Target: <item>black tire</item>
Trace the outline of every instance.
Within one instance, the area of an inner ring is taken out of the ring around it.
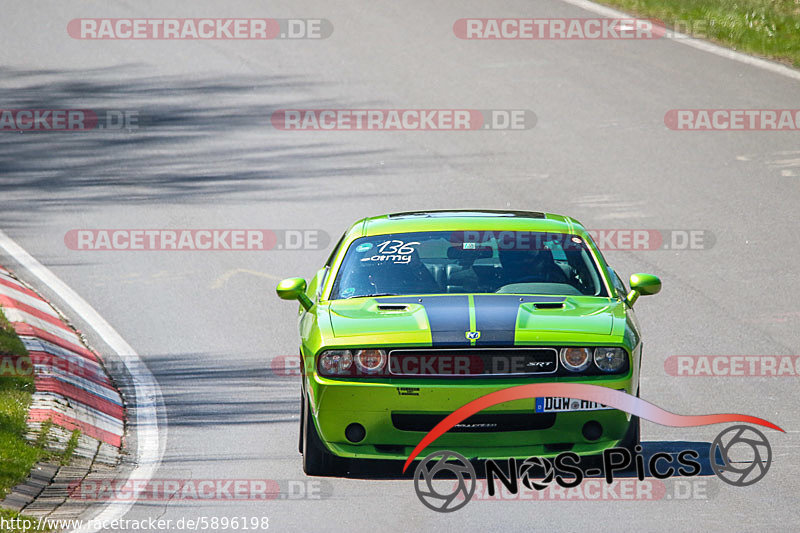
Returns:
[[[640,444],[640,421],[639,417],[632,415],[631,418],[628,430],[622,440],[620,441],[619,446],[628,449],[632,454],[636,454],[635,447]]]
[[[342,476],[346,471],[347,461],[334,455],[326,449],[318,434],[313,420],[311,416],[308,400],[304,398],[303,405],[303,469],[306,474],[310,476]]]
[[[631,453],[635,455],[635,447],[640,444],[641,439],[640,426],[640,421],[639,416],[631,415],[630,424],[627,433],[620,442],[619,446],[628,449]],[[639,398],[640,389],[637,387],[636,397]]]
[[[298,447],[298,451],[302,456],[303,452],[304,431],[305,405],[305,395],[301,390],[301,400],[299,422],[299,428]]]

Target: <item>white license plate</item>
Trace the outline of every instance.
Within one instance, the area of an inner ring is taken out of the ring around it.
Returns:
[[[602,404],[595,402],[569,398],[560,398],[547,397],[543,398],[535,398],[535,413],[568,412],[591,411],[613,409]]]

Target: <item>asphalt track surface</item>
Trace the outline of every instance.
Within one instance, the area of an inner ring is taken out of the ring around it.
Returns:
[[[663,293],[636,303],[645,338],[641,397],[681,414],[739,412],[763,417],[785,428],[786,434],[768,431],[775,458],[767,478],[747,489],[719,484],[712,498],[631,502],[475,502],[447,516],[424,509],[407,478],[324,479],[324,498],[242,503],[185,501],[135,503],[125,518],[269,517],[270,529],[351,531],[476,530],[795,530],[798,480],[797,378],[682,378],[666,375],[663,361],[673,354],[797,355],[800,342],[797,273],[800,245],[796,232],[800,159],[796,132],[679,132],[664,127],[664,112],[678,108],[796,108],[800,89],[797,80],[669,41],[464,41],[453,37],[452,23],[462,17],[591,17],[596,15],[560,1],[354,3],[301,1],[297,2],[143,2],[106,5],[73,2],[3,3],[4,20],[0,83],[2,108],[90,108],[134,110],[151,119],[135,132],[0,134],[0,228],[89,302],[142,357],[162,389],[167,432],[163,430],[164,456],[155,478],[305,480],[297,450],[299,382],[271,372],[272,358],[297,352],[295,305],[276,299],[273,285],[284,276],[312,276],[331,250],[248,252],[87,252],[66,249],[64,233],[80,228],[300,228],[324,230],[334,240],[356,218],[399,210],[471,207],[529,209],[571,214],[591,228],[705,229],[714,233],[714,246],[703,250],[607,251],[606,258],[623,276],[646,271],[662,277]],[[73,17],[300,17],[329,19],[336,29],[330,38],[318,41],[85,41],[70,39],[64,27]],[[535,128],[523,131],[419,132],[278,131],[269,125],[269,113],[280,108],[412,108],[531,109],[539,117]],[[683,441],[710,443],[721,427],[678,429],[643,423],[643,439],[649,447],[676,447]],[[89,339],[103,349],[102,340],[85,327]]]

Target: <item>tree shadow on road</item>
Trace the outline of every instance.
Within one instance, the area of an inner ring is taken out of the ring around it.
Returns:
[[[315,192],[307,186],[288,191],[295,179],[311,180],[342,176],[382,174],[380,150],[360,148],[314,132],[281,131],[271,126],[270,113],[279,109],[299,109],[343,106],[339,102],[314,96],[324,92],[320,84],[297,76],[153,76],[141,67],[131,65],[87,70],[25,70],[0,68],[0,101],[3,109],[92,109],[103,117],[109,110],[138,113],[138,125],[120,130],[106,128],[80,132],[0,132],[0,188],[6,220],[12,213],[20,224],[34,212],[47,209],[86,209],[98,204],[225,202],[255,194],[270,194],[281,188],[286,201],[296,201]]]
[[[299,407],[298,378],[278,376],[269,368],[266,359],[237,359],[229,354],[183,353],[179,354],[148,355],[146,365],[158,382],[166,411],[167,427],[215,427],[275,424],[286,423],[299,424]]]

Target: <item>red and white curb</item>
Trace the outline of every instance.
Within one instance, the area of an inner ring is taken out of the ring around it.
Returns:
[[[158,382],[133,347],[82,297],[7,235],[4,231],[0,230],[0,251],[13,259],[25,273],[35,279],[54,294],[70,311],[71,315],[80,320],[104,343],[110,354],[116,358],[130,376],[128,384],[131,393],[128,397],[126,425],[130,430],[129,450],[134,466],[126,475],[127,480],[148,480],[152,478],[160,466],[164,455],[167,436],[167,422],[163,407],[163,396]],[[106,503],[94,517],[93,521],[74,530],[83,533],[95,533],[102,529],[101,524],[120,519],[130,510],[141,490],[134,487],[134,496],[130,501]]]
[[[15,278],[6,270],[0,267],[0,306],[29,352],[34,372],[35,391],[29,414],[29,422],[42,422],[49,419],[55,424],[70,430],[79,429],[83,434],[115,447],[121,447],[124,430],[124,411],[122,399],[103,369],[98,355],[86,347],[77,333],[67,325],[56,310],[31,289]]]

